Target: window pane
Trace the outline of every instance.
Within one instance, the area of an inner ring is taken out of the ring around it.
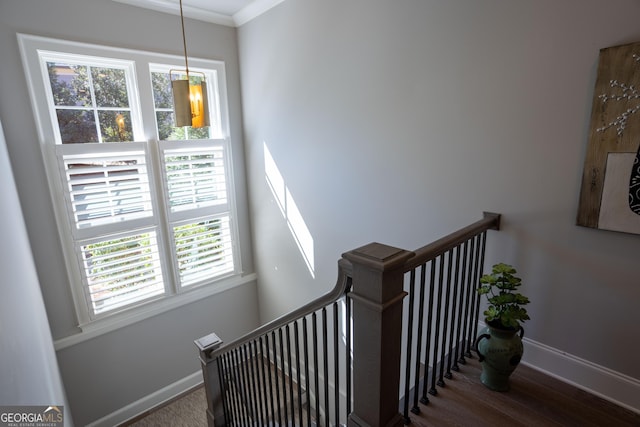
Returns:
[[[61,138],[63,144],[74,143],[98,142],[98,138],[94,114],[92,111],[82,110],[65,109],[56,111]]]
[[[185,140],[210,139],[210,127],[195,128],[191,127],[185,127]]]
[[[228,216],[174,227],[174,236],[181,286],[187,286],[228,273],[233,272],[234,268],[229,220]]]
[[[173,109],[173,99],[171,91],[171,86],[169,73],[152,72],[152,83],[155,109]]]
[[[107,154],[98,153],[80,156],[64,156],[64,163],[71,207],[77,229],[92,227],[110,223],[122,223],[122,221],[152,216],[153,214],[145,157],[143,152]]]
[[[54,100],[55,106],[91,106],[91,96],[88,79],[88,71],[86,66],[76,65],[72,65],[54,62],[47,62],[49,78]]]
[[[184,136],[184,129],[174,127],[174,120],[173,111],[157,111],[156,114],[157,123],[159,138],[159,140],[182,140]]]
[[[164,158],[169,204],[172,212],[182,211],[227,203],[226,180],[224,166],[224,154],[222,146],[205,149],[201,148],[164,150]]]
[[[92,67],[92,78],[97,107],[105,107],[128,108],[129,104],[124,70],[120,69]]]
[[[100,124],[100,129],[103,142],[112,142],[133,141],[133,135],[131,125],[131,115],[129,111],[99,111],[98,116]]]
[[[81,250],[91,307],[94,314],[100,314],[163,294],[164,289],[156,238],[154,231],[120,238],[106,240],[96,243],[82,245]]]
[[[188,140],[207,139],[211,138],[211,127],[194,128],[192,127],[174,127],[173,102],[173,98],[171,90],[171,75],[167,72],[152,72],[151,75],[158,130],[159,140]],[[199,75],[190,75],[190,81],[195,82],[200,82],[203,78]],[[186,74],[172,73],[174,79],[179,78],[186,78]],[[212,111],[213,106],[209,105],[209,110]],[[210,98],[209,104],[213,101]]]
[[[49,80],[60,131],[62,143],[115,142],[134,140],[132,117],[127,88],[127,74],[125,69],[100,66],[93,67],[90,62],[84,65],[74,65],[61,61],[47,61]]]

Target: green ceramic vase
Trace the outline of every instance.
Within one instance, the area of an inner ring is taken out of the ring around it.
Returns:
[[[475,345],[482,366],[481,381],[485,386],[494,391],[509,391],[509,378],[519,364],[523,354],[523,348],[522,339],[524,332],[523,327],[508,329],[501,328],[489,325],[479,332]]]

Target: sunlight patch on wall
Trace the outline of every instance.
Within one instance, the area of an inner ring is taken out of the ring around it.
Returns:
[[[282,175],[265,143],[263,142],[265,174],[266,180],[277,202],[283,216],[312,277],[315,278],[314,253],[314,240],[288,188]]]

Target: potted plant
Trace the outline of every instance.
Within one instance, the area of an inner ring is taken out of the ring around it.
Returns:
[[[488,304],[487,308],[484,312],[487,327],[481,330],[477,339],[475,345],[482,367],[481,382],[490,389],[498,391],[507,391],[509,387],[509,378],[519,363],[523,353],[522,339],[524,332],[521,323],[530,319],[527,311],[523,306],[530,302],[527,297],[517,291],[522,282],[513,266],[503,263],[493,265],[491,274],[483,275],[480,279],[480,285],[477,290],[479,295],[484,295]]]

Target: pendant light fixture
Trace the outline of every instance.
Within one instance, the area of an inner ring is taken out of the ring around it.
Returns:
[[[170,70],[170,75],[172,90],[174,107],[175,123],[177,127],[189,126],[197,128],[209,126],[208,102],[206,85],[204,73],[196,72],[191,72],[191,74],[195,73],[203,75],[199,83],[191,82],[188,61],[184,23],[182,0],[179,1],[185,62],[185,69],[183,73],[181,70]],[[172,76],[174,72],[179,76],[174,80]],[[186,79],[180,77],[186,75]]]

